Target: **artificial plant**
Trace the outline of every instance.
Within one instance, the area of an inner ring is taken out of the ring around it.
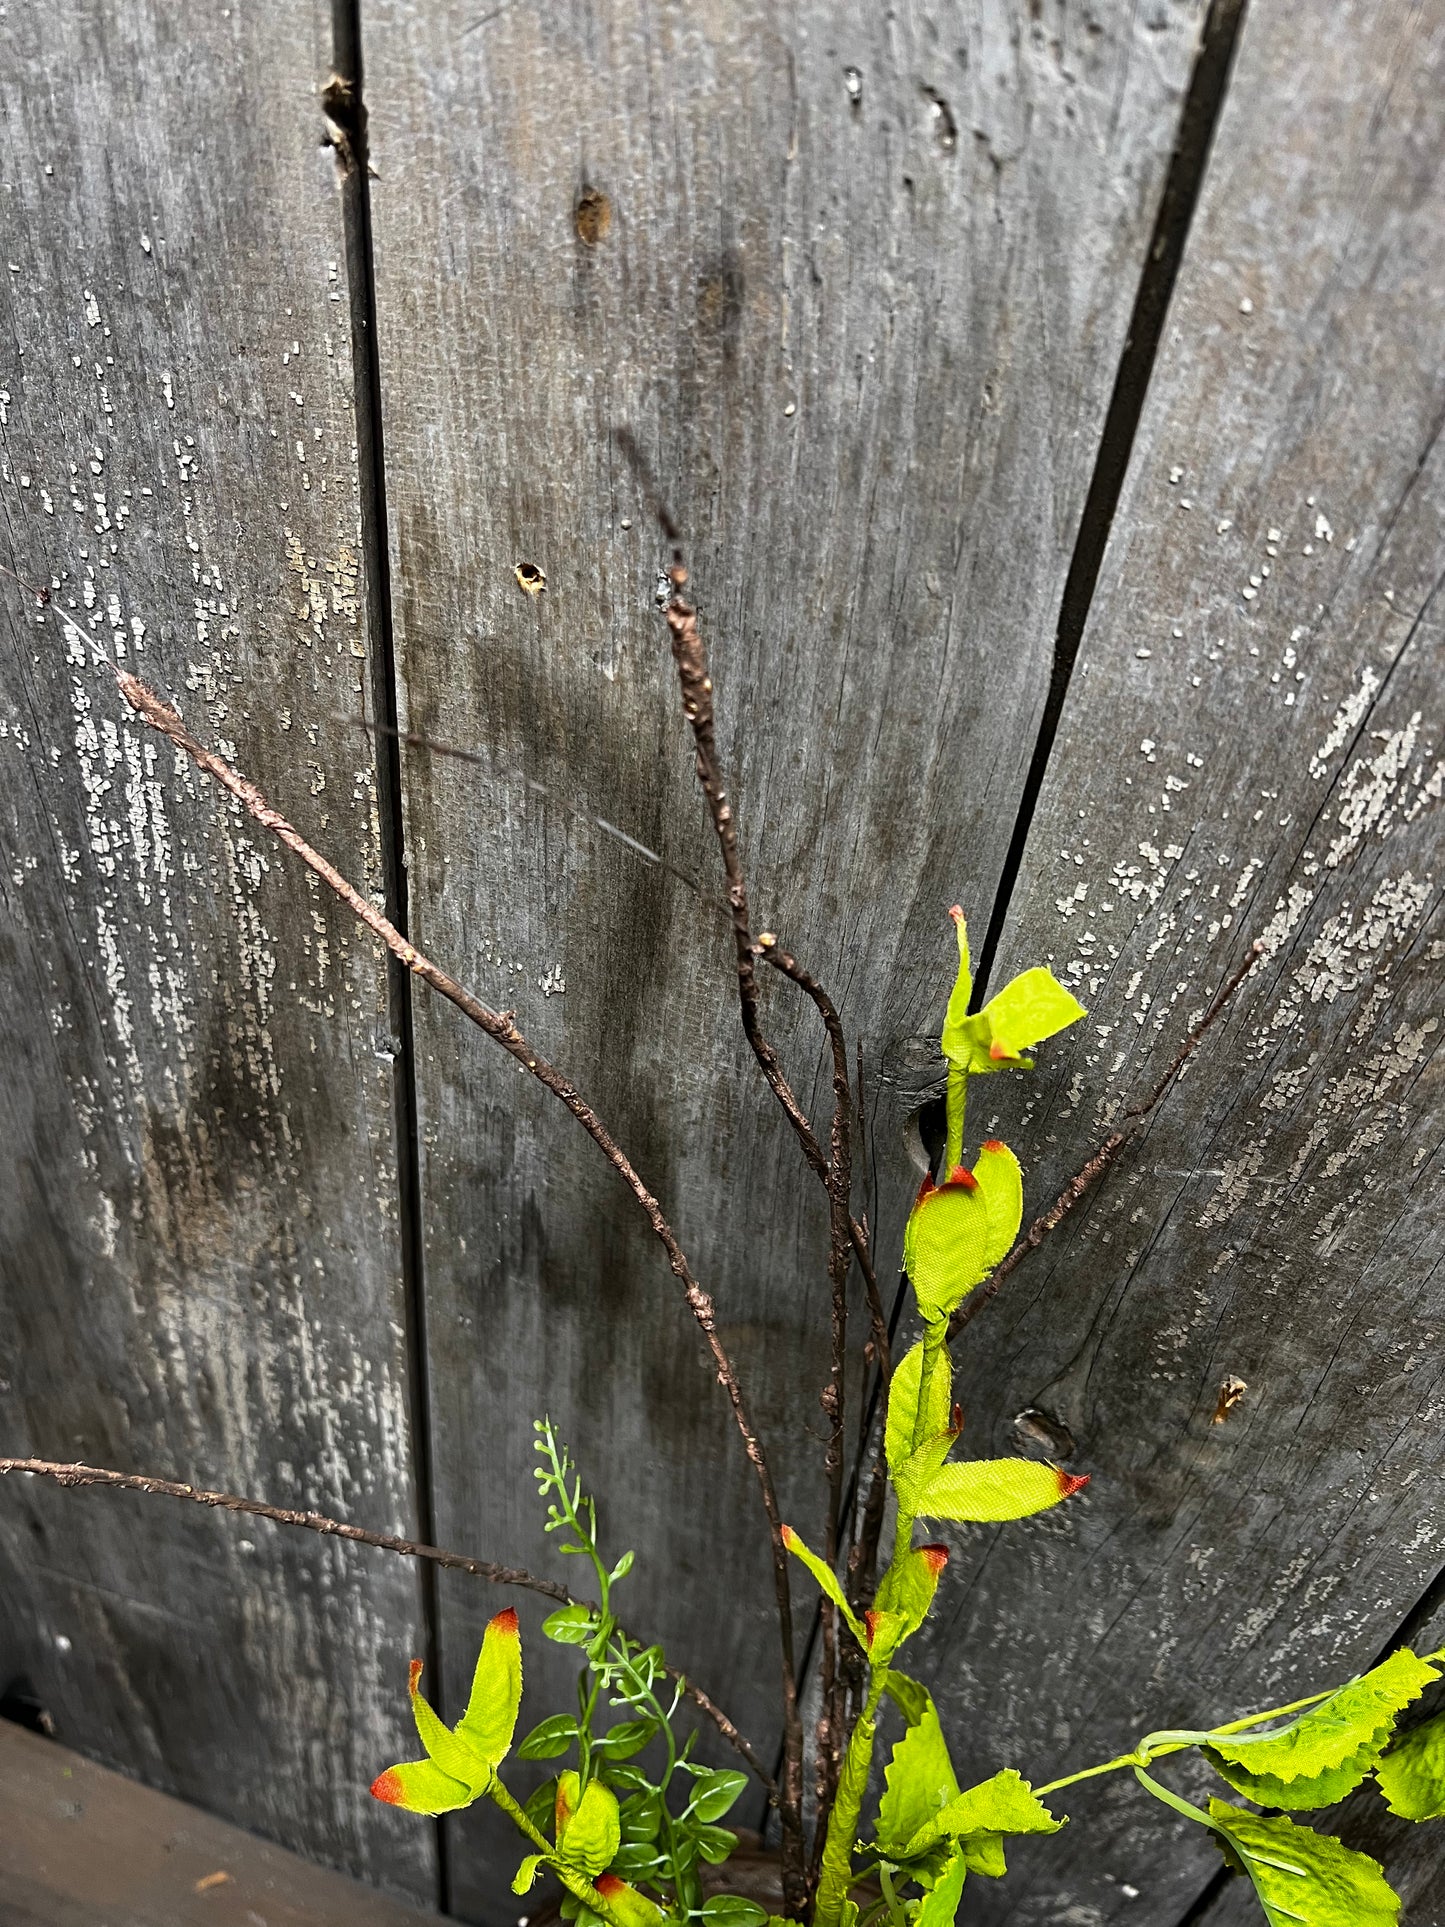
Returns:
[[[1257,944],[1224,985],[1148,1097],[1132,1107],[1061,1195],[1022,1236],[1023,1178],[1012,1151],[991,1139],[965,1161],[969,1078],[1030,1064],[1025,1052],[1086,1014],[1045,969],[1027,970],[975,1011],[965,923],[955,909],[959,962],[939,1041],[945,1068],[945,1146],[939,1170],[926,1177],[907,1221],[902,1260],[922,1333],[895,1365],[868,1224],[853,1209],[851,1171],[857,1115],[842,1020],[822,984],[767,931],[754,932],[735,828],[715,746],[712,678],[679,563],[663,599],[687,721],[724,868],[743,1030],[829,1204],[830,1362],[824,1404],[825,1544],[813,1550],[782,1520],[766,1452],[718,1329],[717,1311],[657,1198],[584,1096],[528,1042],[511,1013],[492,1010],[418,949],[226,760],[196,741],[179,714],[58,606],[55,613],[113,674],[124,700],[319,876],[413,976],[447,998],[545,1086],[586,1130],[644,1212],[705,1340],[755,1475],[769,1532],[778,1615],[783,1750],[776,1778],[719,1707],[616,1619],[611,1597],[632,1556],[608,1564],[599,1549],[596,1512],[549,1421],[539,1421],[540,1483],[564,1550],[591,1563],[599,1598],[589,1603],[534,1575],[262,1502],[136,1474],[29,1459],[0,1459],[0,1470],[159,1492],[364,1542],[546,1593],[560,1604],[543,1631],[582,1653],[576,1712],[550,1714],[513,1749],[523,1684],[517,1615],[499,1612],[487,1628],[465,1712],[449,1727],[420,1693],[420,1663],[411,1665],[410,1698],[424,1757],[387,1768],[372,1785],[379,1800],[423,1814],[449,1813],[487,1797],[511,1816],[530,1849],[516,1877],[520,1893],[546,1868],[563,1886],[565,1912],[586,1927],[644,1927],[701,1918],[714,1927],[762,1927],[767,1911],[749,1899],[704,1888],[702,1866],[725,1868],[736,1837],[722,1826],[746,1778],[702,1761],[678,1723],[684,1697],[704,1711],[768,1788],[781,1835],[781,1917],[827,1927],[952,1927],[969,1877],[1000,1877],[1008,1838],[1054,1832],[1065,1822],[1044,1801],[1097,1774],[1131,1770],[1143,1789],[1214,1836],[1229,1865],[1250,1878],[1269,1922],[1351,1927],[1396,1921],[1399,1905],[1376,1862],[1288,1817],[1329,1805],[1373,1779],[1396,1814],[1418,1821],[1445,1814],[1445,1715],[1394,1739],[1396,1721],[1438,1676],[1442,1656],[1399,1651],[1345,1686],[1213,1728],[1148,1733],[1126,1754],[1036,1787],[1010,1766],[970,1789],[959,1786],[933,1697],[897,1663],[931,1609],[949,1558],[945,1545],[915,1542],[920,1522],[1007,1524],[1071,1499],[1087,1481],[1038,1460],[955,1460],[961,1417],[952,1401],[950,1341],[1125,1146],[1260,954]],[[815,1131],[763,1029],[759,964],[792,981],[818,1009],[832,1058],[834,1108],[826,1135]],[[800,1561],[819,1587],[821,1633],[809,1811],[790,1567]],[[867,1296],[869,1371],[851,1490],[844,1476],[849,1280],[855,1265]],[[1188,1751],[1202,1758],[1234,1795],[1199,1808],[1156,1775],[1161,1762]],[[523,1803],[507,1788],[501,1769],[512,1755],[572,1760]],[[883,1720],[902,1728],[880,1757]],[[878,1573],[891,1508],[891,1553]]]

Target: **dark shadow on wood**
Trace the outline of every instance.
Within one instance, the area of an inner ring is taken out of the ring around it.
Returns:
[[[1054,742],[1138,427],[1179,266],[1183,256],[1244,21],[1247,0],[1212,0],[1204,25],[1146,260],[1137,292],[1062,597],[1048,693],[986,933],[975,957],[974,1008],[984,1000]]]
[[[363,577],[370,643],[369,671],[385,915],[405,935],[409,928],[380,370],[376,339],[376,298],[360,0],[332,0],[334,74],[323,97],[341,172],[353,363]],[[426,1543],[436,1543],[431,1410],[411,979],[396,957],[388,957],[389,1018],[398,1179],[398,1211],[406,1325],[408,1419],[411,1436],[416,1532]],[[434,1700],[443,1685],[435,1571],[424,1563],[418,1571],[425,1661]],[[446,1822],[436,1821],[438,1908],[444,1914],[451,1910]]]

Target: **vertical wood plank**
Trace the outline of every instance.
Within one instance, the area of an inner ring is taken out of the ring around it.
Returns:
[[[1438,14],[1406,5],[1299,9],[1253,4],[1000,961],[1010,969],[1048,955],[1094,1009],[1090,1026],[1051,1054],[1034,1087],[990,1088],[973,1123],[1033,1145],[1028,1194],[1043,1202],[1131,1092],[1142,1090],[1253,935],[1267,937],[1269,957],[1130,1157],[968,1333],[959,1379],[974,1451],[1052,1437],[1092,1487],[1058,1515],[1001,1533],[959,1532],[948,1601],[921,1662],[975,1773],[1012,1761],[1041,1781],[1122,1749],[1138,1731],[1207,1722],[1307,1692],[1367,1665],[1442,1563],[1439,1403],[1441,1074],[1441,534],[1444,515],[1445,37]],[[1219,1863],[1200,1831],[1166,1819],[1124,1775],[1061,1801],[1078,1821],[974,1897],[981,1922],[1178,1922]],[[1250,1388],[1226,1424],[1211,1423],[1226,1375]]]
[[[737,1036],[726,925],[652,589],[667,550],[624,446],[631,432],[683,529],[720,682],[723,740],[760,927],[776,926],[836,991],[864,1048],[886,1277],[912,1172],[902,1147],[951,946],[948,903],[990,906],[1048,678],[1058,603],[1201,21],[1199,5],[1036,9],[727,4],[386,4],[367,10],[367,63],[399,656],[409,728],[478,752],[482,769],[406,751],[411,896],[418,939],[505,1006],[598,1104],[670,1210],[712,1288],[799,1527],[816,1532],[821,1483],[816,1396],[826,1324],[823,1207]],[[442,1010],[417,1013],[439,1532],[511,1557],[541,1557],[527,1421],[547,1409],[579,1449],[614,1545],[640,1548],[632,1612],[767,1745],[774,1743],[774,1638],[755,1493],[697,1339],[633,1208],[557,1109]],[[458,1848],[458,1898],[469,1913],[500,1922],[511,1842],[470,1818]],[[766,1017],[808,1105],[828,1101],[813,1014],[773,989]],[[460,1694],[488,1602],[448,1587],[443,1626],[451,1694]],[[530,1707],[567,1700],[569,1665],[542,1647],[530,1624]],[[519,563],[546,572],[546,591],[530,599],[512,573]]]
[[[8,585],[0,601],[0,966],[6,1179],[0,1187],[0,1426],[4,1449],[168,1473],[411,1530],[385,980],[373,951],[253,826],[128,716],[105,676]],[[0,291],[0,558],[56,586],[56,600],[170,696],[367,886],[380,887],[371,753],[355,717],[365,674],[349,323],[339,198],[317,96],[331,59],[329,9],[300,0],[261,10],[11,0],[0,21],[0,115],[6,266]],[[427,1830],[378,1822],[366,1783],[401,1743],[405,1659],[418,1640],[416,1575],[399,1562],[166,1503],[10,1482],[0,1486],[0,1683],[25,1672],[65,1738],[102,1759],[289,1844],[431,1899],[435,1881]]]

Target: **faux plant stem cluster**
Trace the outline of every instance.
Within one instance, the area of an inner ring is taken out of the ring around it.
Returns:
[[[830,1365],[820,1399],[826,1419],[824,1545],[813,1549],[781,1518],[767,1452],[719,1330],[717,1314],[659,1201],[591,1105],[504,1013],[492,1009],[423,953],[230,763],[195,739],[177,710],[119,663],[42,589],[31,591],[113,677],[126,703],[316,875],[412,976],[451,1002],[555,1097],[588,1134],[645,1215],[703,1338],[757,1483],[768,1532],[778,1613],[782,1756],[776,1781],[722,1709],[616,1618],[611,1596],[633,1565],[631,1552],[610,1564],[599,1546],[597,1512],[549,1419],[536,1421],[547,1532],[593,1568],[597,1601],[578,1601],[552,1579],[329,1519],[150,1475],[34,1459],[0,1459],[0,1473],[27,1471],[69,1487],[98,1484],[169,1496],[344,1538],[542,1593],[558,1604],[542,1630],[581,1654],[575,1711],[551,1713],[515,1745],[524,1682],[518,1619],[509,1609],[489,1623],[464,1713],[449,1727],[420,1693],[420,1662],[411,1664],[410,1701],[424,1757],[387,1767],[371,1786],[378,1800],[420,1814],[445,1814],[488,1798],[511,1817],[527,1846],[514,1886],[524,1894],[545,1870],[563,1887],[562,1913],[585,1927],[652,1927],[701,1919],[711,1927],[949,1927],[966,1910],[966,1881],[1005,1874],[1007,1841],[1058,1831],[1068,1817],[1047,1803],[1075,1783],[1116,1771],[1213,1837],[1231,1868],[1247,1877],[1274,1927],[1382,1927],[1399,1919],[1399,1902],[1377,1862],[1290,1816],[1328,1807],[1370,1780],[1395,1814],[1416,1822],[1445,1817],[1445,1712],[1396,1734],[1397,1722],[1439,1676],[1445,1655],[1398,1651],[1347,1685],[1211,1728],[1147,1733],[1127,1753],[1037,1787],[1008,1765],[973,1787],[960,1786],[933,1697],[899,1662],[946,1582],[947,1548],[924,1537],[932,1521],[1002,1527],[1071,1500],[1087,1481],[1037,1459],[956,1459],[962,1419],[953,1399],[950,1342],[1122,1151],[1250,970],[1258,944],[1220,988],[1147,1098],[1131,1106],[1061,1194],[1023,1234],[1023,1175],[1011,1149],[991,1138],[965,1157],[969,1079],[1032,1065],[1025,1052],[1086,1016],[1069,992],[1041,967],[1025,971],[975,1011],[965,920],[954,910],[959,960],[939,1040],[945,1075],[946,1145],[908,1215],[902,1256],[919,1334],[895,1364],[866,1221],[855,1214],[850,1191],[854,1135],[861,1125],[842,1022],[824,987],[769,932],[753,932],[734,818],[714,741],[713,680],[679,563],[662,597],[700,781],[723,862],[743,1030],[829,1206]],[[687,1709],[700,1708],[769,1790],[780,1833],[781,1912],[725,1890],[736,1835],[723,1825],[749,1778],[701,1759]],[[759,964],[801,989],[822,1019],[833,1067],[833,1112],[827,1132],[815,1131],[763,1029]],[[805,1743],[790,1575],[801,1565],[818,1587],[821,1635],[811,1749]],[[850,1278],[856,1266],[866,1294],[868,1372],[851,1489],[844,1476]],[[1158,1776],[1191,1752],[1235,1795],[1197,1806]],[[510,1758],[567,1762],[523,1801],[501,1773]],[[804,1765],[811,1764],[814,1799],[805,1811]]]
[[[868,1605],[857,1607],[838,1571],[785,1524],[783,1545],[809,1572],[850,1636],[867,1678],[831,1801],[819,1815],[817,1870],[804,1910],[814,1927],[951,1927],[959,1915],[968,1876],[1004,1876],[1006,1839],[1056,1832],[1066,1822],[1043,1799],[1105,1772],[1131,1770],[1145,1791],[1214,1835],[1230,1867],[1249,1877],[1268,1921],[1322,1927],[1378,1927],[1399,1921],[1399,1903],[1377,1862],[1286,1816],[1336,1803],[1373,1775],[1393,1811],[1415,1821],[1445,1815],[1445,1713],[1392,1744],[1396,1720],[1438,1676],[1442,1655],[1397,1651],[1369,1673],[1330,1693],[1207,1730],[1150,1733],[1129,1753],[1035,1789],[1013,1767],[961,1789],[932,1695],[896,1662],[931,1611],[949,1560],[945,1545],[914,1542],[919,1522],[1011,1523],[1065,1502],[1089,1481],[1033,1459],[954,1460],[962,1417],[952,1398],[949,1319],[1013,1248],[1023,1221],[1023,1177],[1015,1154],[999,1140],[984,1141],[970,1167],[963,1162],[968,1079],[981,1073],[1032,1066],[1023,1052],[1086,1015],[1046,969],[1028,970],[973,1015],[965,919],[954,909],[960,960],[940,1042],[947,1070],[945,1178],[925,1178],[907,1223],[903,1260],[923,1334],[900,1359],[890,1381],[883,1451],[894,1518],[892,1557]],[[538,1421],[541,1486],[551,1497],[546,1530],[570,1533],[562,1549],[591,1559],[602,1604],[566,1606],[543,1624],[548,1638],[585,1647],[576,1714],[548,1717],[518,1747],[519,1758],[577,1757],[520,1806],[498,1776],[522,1697],[516,1614],[502,1612],[488,1626],[467,1711],[452,1732],[410,1685],[425,1759],[387,1769],[371,1788],[380,1800],[435,1815],[490,1796],[511,1815],[531,1846],[513,1885],[520,1895],[548,1868],[567,1890],[561,1912],[584,1927],[655,1927],[697,1918],[715,1927],[782,1927],[755,1901],[723,1892],[704,1899],[697,1863],[725,1864],[738,1837],[719,1824],[746,1787],[747,1775],[700,1766],[674,1730],[683,1691],[658,1700],[663,1654],[627,1639],[610,1611],[610,1587],[632,1567],[631,1553],[609,1569],[597,1545],[596,1514],[549,1422]],[[1202,1810],[1153,1775],[1158,1762],[1192,1749],[1259,1811],[1219,1797]],[[885,1709],[901,1730],[890,1746],[871,1830],[863,1828]],[[639,1761],[660,1748],[665,1758],[655,1779]],[[602,1700],[616,1719],[599,1723]]]

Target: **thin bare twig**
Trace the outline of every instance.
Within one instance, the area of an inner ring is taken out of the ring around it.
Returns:
[[[421,978],[497,1042],[568,1109],[597,1144],[632,1193],[664,1249],[714,1361],[759,1486],[769,1528],[782,1657],[785,1703],[795,1706],[797,1696],[788,1557],[782,1541],[782,1520],[764,1448],[748,1416],[737,1374],[719,1336],[714,1301],[693,1274],[680,1242],[653,1194],[587,1102],[564,1077],[531,1046],[508,1012],[494,1012],[414,946],[269,804],[257,787],[192,736],[177,711],[121,666],[111,663],[121,693],[143,721],[166,737],[242,805],[253,818],[293,851],[416,976]]]
[[[831,1301],[831,1354],[828,1380],[820,1400],[829,1424],[825,1461],[828,1497],[824,1556],[830,1568],[837,1569],[842,1515],[847,1333],[847,1282],[851,1261],[851,1141],[852,1095],[846,1039],[837,1009],[817,979],[780,946],[772,932],[762,932],[757,939],[758,952],[772,966],[804,990],[820,1013],[832,1049],[834,1102],[827,1172],[830,1222],[828,1267]],[[832,1599],[821,1600],[823,1655],[819,1711],[815,1733],[815,1771],[818,1808],[809,1885],[814,1886],[841,1765],[846,1714],[843,1672],[839,1665],[837,1612]]]
[[[78,1462],[64,1463],[35,1458],[0,1457],[0,1477],[12,1473],[26,1473],[47,1479],[63,1487],[102,1486],[187,1500],[212,1508],[264,1518],[272,1523],[302,1528],[326,1536],[430,1562],[446,1569],[462,1571],[493,1583],[526,1589],[563,1604],[584,1604],[595,1610],[591,1602],[578,1600],[566,1587],[519,1568],[512,1568],[396,1536],[374,1532],[315,1512],[278,1507],[249,1497],[212,1490],[149,1475],[131,1474]],[[771,1792],[775,1785],[748,1741],[709,1696],[673,1666],[666,1667],[669,1674],[736,1749]]]
[[[1266,950],[1265,943],[1257,938],[1196,1023],[1149,1094],[1125,1110],[1121,1122],[1068,1183],[1050,1207],[1029,1228],[990,1275],[953,1314],[948,1333],[950,1343],[995,1297],[1005,1279],[1057,1226],[1115,1160],[1142,1121],[1154,1110],[1204,1037]]]

